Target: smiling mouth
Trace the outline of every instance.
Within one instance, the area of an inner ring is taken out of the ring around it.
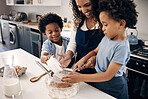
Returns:
[[[86,16],[90,16],[90,11],[89,11],[85,13]]]

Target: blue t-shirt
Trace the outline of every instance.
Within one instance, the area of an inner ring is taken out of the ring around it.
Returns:
[[[109,39],[105,36],[104,37],[99,45],[99,52],[98,50],[96,61],[95,68],[98,73],[103,72],[105,72],[107,69],[110,63],[110,62],[114,62],[117,63],[122,64],[122,66],[118,72],[116,73],[115,77],[121,76],[123,75],[123,71],[127,63],[130,58],[130,49],[128,40],[118,41],[113,41]]]

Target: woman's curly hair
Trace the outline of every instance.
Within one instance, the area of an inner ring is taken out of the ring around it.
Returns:
[[[62,31],[63,25],[62,18],[56,14],[54,13],[48,13],[43,16],[41,18],[39,22],[38,29],[39,27],[40,32],[45,33],[45,26],[51,23],[57,23],[58,25],[61,29]]]
[[[132,1],[134,0],[100,0],[98,5],[99,5],[98,11],[100,12],[105,11],[107,11],[109,13],[110,17],[119,22],[122,18],[123,19],[126,21],[126,26],[124,27],[134,27],[132,26],[136,25],[137,21],[138,13],[135,8],[136,8],[136,6],[134,2]]]
[[[74,28],[77,28],[78,26],[81,27],[83,25],[84,19],[87,17],[80,11],[79,10],[75,0],[70,0],[70,3],[69,3],[72,8],[73,12],[73,16],[74,26],[75,24]],[[98,8],[98,0],[90,0],[92,4],[92,10],[93,14],[97,19],[99,23],[99,17],[98,19],[99,14],[97,10]]]

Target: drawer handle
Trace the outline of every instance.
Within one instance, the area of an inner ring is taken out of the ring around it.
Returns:
[[[145,68],[145,65],[144,64],[141,66]]]

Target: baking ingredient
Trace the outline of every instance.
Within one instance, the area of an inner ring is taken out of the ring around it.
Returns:
[[[11,97],[19,95],[21,93],[21,89],[19,79],[15,78],[8,78],[4,79],[4,94],[9,97]]]

